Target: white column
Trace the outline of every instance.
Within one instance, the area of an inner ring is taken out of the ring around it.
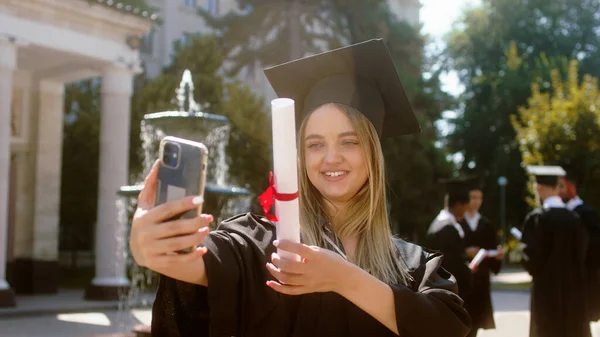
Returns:
[[[116,194],[120,186],[126,185],[128,180],[130,114],[131,96],[133,89],[133,74],[130,70],[115,67],[105,70],[102,80],[101,113],[99,187],[99,200],[95,242],[96,264],[96,276],[92,282],[92,286],[105,287],[121,287],[130,285],[126,273],[126,260],[125,256],[127,239],[124,235],[123,225],[117,220],[118,212],[116,204],[117,198]]]
[[[62,151],[63,127],[64,97],[64,83],[45,80],[41,80],[39,88],[39,111],[38,120],[37,155],[35,195],[33,259],[44,261],[58,261],[59,246],[60,189],[61,185]]]
[[[8,204],[10,159],[11,109],[13,86],[13,74],[16,68],[17,52],[15,44],[0,40],[0,291],[10,289],[9,285],[6,281],[6,258],[8,219]]]

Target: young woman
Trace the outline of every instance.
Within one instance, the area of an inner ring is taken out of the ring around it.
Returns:
[[[385,199],[384,163],[379,137],[420,131],[386,48],[380,39],[363,43],[281,65],[265,71],[278,96],[294,98],[301,123],[299,134],[299,175],[302,243],[275,242],[275,226],[264,218],[251,214],[241,215],[221,223],[217,230],[209,233],[207,227],[212,220],[211,215],[203,215],[197,219],[164,221],[202,202],[192,197],[153,208],[156,183],[156,167],[149,173],[132,226],[130,245],[136,262],[162,274],[153,312],[152,336],[271,336],[275,337],[334,336],[467,336],[470,320],[457,294],[453,277],[441,267],[442,254],[426,252],[420,247],[392,237]],[[284,259],[275,253],[277,248],[301,255],[301,262]],[[174,255],[168,253],[201,243],[201,248],[187,255]]]

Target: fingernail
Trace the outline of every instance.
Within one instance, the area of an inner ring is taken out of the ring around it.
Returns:
[[[204,227],[200,229],[199,228],[199,232],[203,233],[204,234],[205,232],[209,232],[210,229],[208,227]]]
[[[198,196],[194,198],[193,199],[192,201],[194,205],[199,205],[203,203],[204,201],[203,196]]]
[[[277,247],[278,247],[279,243],[279,240],[274,240],[273,243],[274,246]]]

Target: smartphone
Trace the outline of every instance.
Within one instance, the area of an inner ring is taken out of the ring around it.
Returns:
[[[208,150],[204,144],[176,137],[168,136],[162,139],[159,146],[159,157],[160,161],[156,194],[156,205],[158,205],[175,200],[181,199],[187,196],[200,196],[204,197],[204,193],[206,181]],[[198,208],[190,210],[184,213],[167,220],[168,221],[175,220],[181,218],[193,218],[199,216],[202,212],[202,204]],[[188,253],[194,250],[194,246],[189,248],[176,253]]]

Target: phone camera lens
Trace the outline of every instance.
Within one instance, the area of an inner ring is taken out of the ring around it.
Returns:
[[[177,167],[178,161],[179,149],[177,145],[170,142],[165,142],[164,146],[163,147],[163,153],[162,160],[164,164],[173,168]]]

